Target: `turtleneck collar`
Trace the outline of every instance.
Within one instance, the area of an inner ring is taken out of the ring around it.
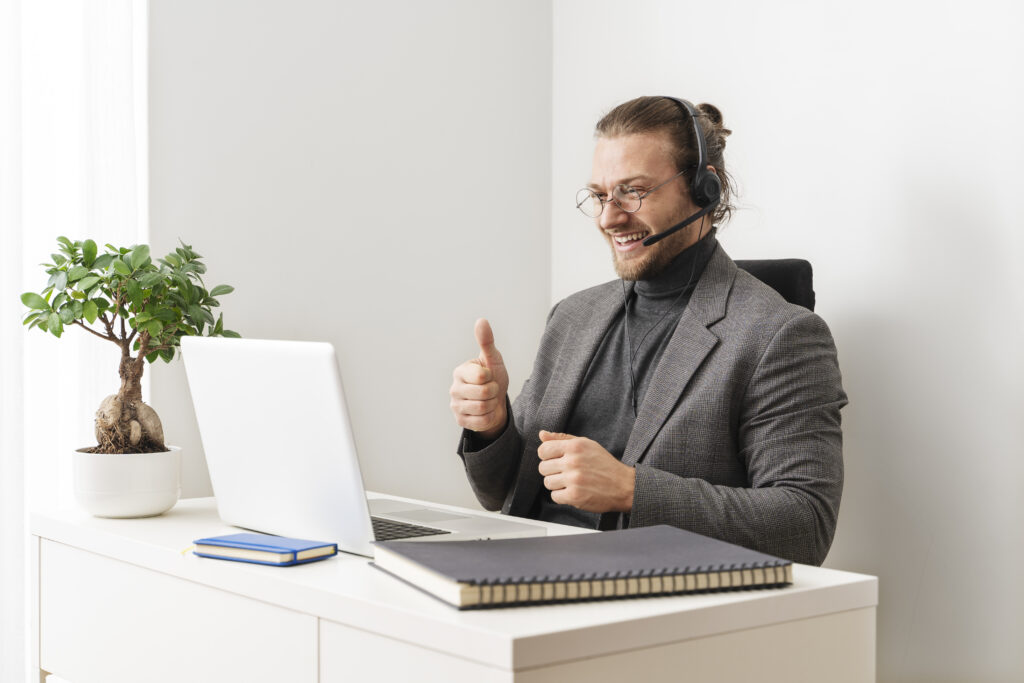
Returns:
[[[718,245],[716,236],[717,228],[713,225],[708,234],[696,243],[681,252],[659,273],[651,278],[637,281],[634,290],[638,296],[648,299],[659,299],[678,295],[688,284],[692,287],[699,280],[704,268]]]

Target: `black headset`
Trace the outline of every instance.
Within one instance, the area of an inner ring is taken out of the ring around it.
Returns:
[[[692,121],[698,149],[698,157],[697,166],[689,186],[691,199],[701,210],[666,231],[649,237],[643,240],[642,244],[648,247],[684,228],[691,223],[711,212],[719,204],[721,197],[721,181],[716,173],[708,170],[709,161],[706,141],[698,121],[699,114],[694,106],[687,100],[663,95],[664,98],[675,102]]]
[[[693,104],[686,100],[668,96],[664,97],[674,102],[691,118],[698,149],[698,158],[697,167],[690,184],[691,198],[696,206],[703,208],[720,200],[721,193],[721,182],[717,174],[708,170],[709,160],[706,140],[698,121],[699,114]]]

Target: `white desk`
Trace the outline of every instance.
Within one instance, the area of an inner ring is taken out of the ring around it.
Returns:
[[[213,499],[184,500],[164,516],[140,520],[106,520],[75,511],[32,515],[33,649],[39,668],[77,683],[244,681],[248,682],[423,681],[672,681],[874,681],[877,578],[802,565],[794,567],[794,586],[779,589],[460,612],[368,566],[367,559],[346,555],[288,569],[198,558],[184,551],[194,538],[236,531],[218,520]],[[569,528],[550,525],[552,533],[573,532]]]

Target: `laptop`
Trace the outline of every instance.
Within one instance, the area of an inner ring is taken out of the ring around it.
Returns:
[[[437,541],[543,536],[547,532],[542,525],[484,515],[464,514],[392,499],[367,499],[334,348],[330,343],[189,336],[181,340],[182,356],[220,518],[228,524],[264,533],[338,543],[338,550],[373,557],[372,541],[400,538],[408,540]]]

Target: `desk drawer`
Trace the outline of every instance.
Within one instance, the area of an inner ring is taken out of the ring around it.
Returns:
[[[42,668],[76,683],[181,682],[265,681],[314,682],[317,676],[316,618],[43,539],[40,544],[40,663]]]

